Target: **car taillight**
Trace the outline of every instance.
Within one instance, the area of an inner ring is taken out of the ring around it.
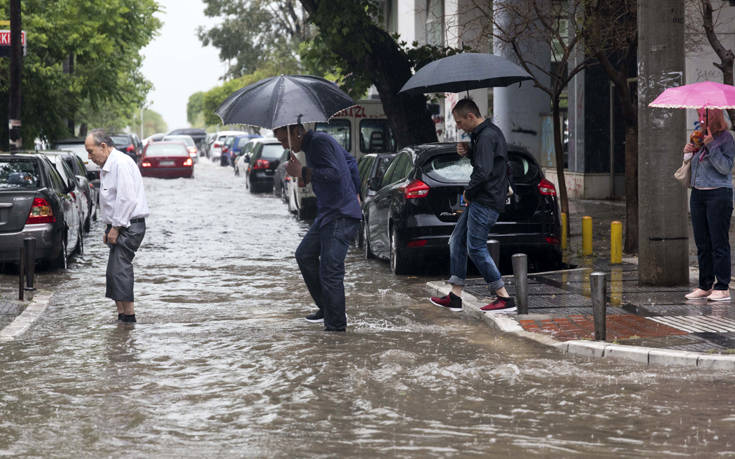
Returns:
[[[225,153],[229,151],[229,148],[225,146],[225,147],[222,148],[222,151]]]
[[[70,194],[73,200],[76,200],[76,196],[74,192],[72,192],[74,191],[70,192]]]
[[[126,149],[127,152],[132,152],[134,151],[134,147],[131,143],[131,145],[129,145]]]
[[[422,247],[426,246],[427,242],[427,240],[423,239],[422,240],[418,240],[410,241],[407,243],[407,247],[411,248]]]
[[[26,223],[27,224],[52,223],[56,221],[49,203],[43,198],[34,198]]]
[[[426,197],[428,195],[430,188],[427,184],[417,179],[413,181],[406,186],[404,190],[404,195],[405,199],[413,199]]]
[[[183,163],[184,166],[192,166],[193,164],[192,158],[187,158]]]
[[[90,189],[94,189],[94,184],[92,183],[90,183],[88,184]]]
[[[219,148],[221,147],[220,144],[215,142],[213,145],[213,148]]]
[[[548,244],[557,245],[561,244],[559,238],[551,236],[549,236],[545,238],[545,239]]]
[[[258,159],[255,164],[254,163],[253,169],[257,170],[260,169],[268,169],[270,165],[270,162],[266,160],[260,159]]]
[[[556,190],[554,184],[549,181],[543,178],[538,185],[538,190],[541,195],[556,196]]]
[[[147,161],[143,161],[141,164],[141,167],[148,168],[152,166],[152,164],[151,163]]]
[[[291,181],[291,177],[290,176],[286,176],[284,179],[285,182],[289,182]]]

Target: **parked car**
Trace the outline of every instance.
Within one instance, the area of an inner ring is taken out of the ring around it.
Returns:
[[[259,138],[251,140],[254,144],[252,148],[247,169],[246,168],[245,184],[251,193],[262,192],[271,192],[273,185],[273,179],[274,173],[280,161],[284,149],[276,138]]]
[[[249,134],[247,135],[241,135],[229,137],[227,138],[226,145],[228,147],[228,151],[233,159],[232,161],[235,175],[240,175],[240,173],[244,171],[246,167],[242,167],[245,163],[244,158],[245,155],[251,153],[245,149],[251,139],[257,138],[261,138],[261,136],[256,134]]]
[[[372,180],[374,184],[374,188],[379,188],[379,185],[391,161],[395,157],[395,153],[372,153],[363,155],[358,162],[358,170],[361,182],[361,188],[359,191],[361,201],[364,202],[367,197],[374,195],[376,191],[368,187],[368,183]]]
[[[461,212],[465,209],[461,196],[472,171],[469,159],[456,155],[456,143],[435,143],[408,147],[400,151],[388,167],[381,184],[375,195],[367,199],[363,207],[364,252],[367,257],[377,256],[390,261],[391,272],[399,274],[411,272],[426,256],[448,257],[448,240]],[[561,264],[560,235],[561,230],[555,186],[544,178],[541,168],[531,154],[519,147],[509,146],[509,168],[514,184],[515,195],[507,198],[505,209],[492,229],[489,238],[499,240],[501,249],[501,265],[506,264],[512,254],[520,252],[527,254],[535,269],[555,268]]]
[[[68,167],[69,170],[74,174],[73,178],[77,184],[77,188],[83,195],[80,200],[80,205],[84,207],[83,214],[83,228],[85,232],[89,232],[91,227],[91,220],[96,219],[96,215],[98,200],[98,189],[93,186],[88,179],[86,169],[80,158],[73,153],[61,151],[43,151],[42,153],[48,157],[56,165],[57,162],[54,157],[58,156]],[[57,171],[64,176],[57,166]]]
[[[35,261],[47,261],[56,266],[66,268],[68,254],[82,245],[81,224],[79,220],[79,211],[72,194],[75,189],[74,183],[67,185],[46,156],[34,153],[18,153],[14,154],[0,153],[0,262],[19,262],[19,250],[25,238],[31,237],[36,240]]]
[[[87,171],[87,176],[91,183],[99,190],[100,171],[99,166],[89,159],[87,150],[84,145],[85,139],[83,138],[69,138],[56,141],[51,146],[51,150],[62,150],[72,152],[81,158]]]
[[[66,185],[73,185],[73,189],[70,194],[78,209],[79,229],[83,233],[85,223],[90,216],[89,214],[90,210],[88,198],[76,176],[74,171],[67,161],[69,153],[64,152],[44,151],[43,153],[54,166]],[[80,237],[80,245],[83,244],[83,238]]]
[[[181,142],[175,142],[163,141],[148,145],[144,150],[139,167],[142,176],[164,178],[175,178],[182,177],[189,178],[193,177],[194,166],[194,162],[186,145]]]
[[[222,148],[226,138],[231,135],[245,135],[249,133],[242,131],[220,131],[214,135],[214,139],[211,148],[211,159],[216,160],[220,159],[222,165],[229,165],[227,164],[222,164],[221,156],[222,152]]]
[[[204,129],[196,128],[182,128],[178,129],[175,129],[169,132],[167,135],[187,135],[191,137],[194,141],[201,156],[205,156],[207,134]]]
[[[190,156],[195,163],[198,161],[199,154],[197,145],[192,137],[188,135],[168,135],[164,137],[163,141],[170,142],[180,142],[185,144]]]
[[[288,204],[289,211],[295,214],[299,220],[307,219],[315,217],[317,211],[316,196],[313,191],[311,182],[303,186],[299,186],[298,180],[292,180],[287,184],[286,191],[286,200]],[[295,155],[302,164],[306,164],[305,152],[298,152]]]
[[[245,145],[240,148],[240,153],[235,160],[234,168],[235,170],[235,175],[244,175],[250,161],[250,157],[257,142],[253,142],[252,140],[248,140]]]
[[[291,154],[289,149],[284,149],[279,161],[279,165],[276,167],[273,178],[273,191],[274,195],[281,198],[284,202],[288,202],[287,185],[292,179],[287,173],[285,169]]]
[[[150,136],[146,138],[142,141],[144,147],[150,143],[158,142],[163,140],[163,138],[167,135],[164,133],[155,133]]]
[[[129,156],[137,163],[139,158],[142,153],[143,146],[136,134],[130,134],[120,133],[111,135],[111,138],[116,149],[121,151]]]

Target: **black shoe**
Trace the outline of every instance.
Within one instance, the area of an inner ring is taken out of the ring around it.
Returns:
[[[451,311],[456,312],[462,311],[462,299],[451,292],[449,294],[443,297],[431,297],[430,299],[431,303],[437,306],[447,309]]]
[[[306,316],[305,320],[311,323],[323,323],[324,319],[324,315],[322,310],[321,310],[316,311],[316,312]]]
[[[135,314],[129,315],[124,314],[123,317],[122,321],[124,322],[131,323],[135,323],[136,321],[136,319]]]
[[[346,329],[344,328],[334,328],[326,327],[325,326],[324,331],[329,332],[346,332]]]
[[[124,318],[124,314],[122,313],[118,313],[118,318],[116,319],[120,322],[122,322]]]

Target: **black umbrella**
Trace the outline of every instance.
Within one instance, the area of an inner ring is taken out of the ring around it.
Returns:
[[[531,80],[532,76],[516,64],[502,57],[490,54],[480,53],[459,53],[432,62],[419,69],[404,85],[398,93],[464,92],[473,89],[492,87],[501,87],[525,80]]]
[[[356,103],[334,83],[319,77],[304,75],[281,75],[276,77],[267,78],[240,89],[229,96],[216,110],[224,124],[246,124],[271,129],[293,124],[326,121],[336,113]]]

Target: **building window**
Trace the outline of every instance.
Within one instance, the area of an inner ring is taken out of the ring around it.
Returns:
[[[426,32],[426,43],[430,45],[440,46],[444,45],[444,0],[427,0],[426,5],[426,20],[425,24]]]

